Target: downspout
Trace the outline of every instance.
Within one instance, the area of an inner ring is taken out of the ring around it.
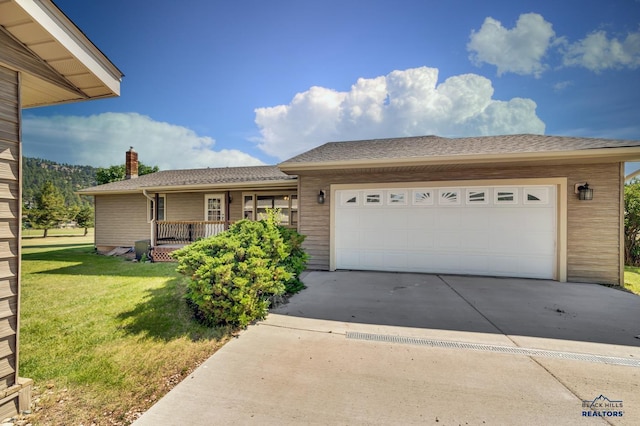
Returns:
[[[150,233],[151,237],[150,239],[151,243],[151,247],[155,247],[155,228],[157,213],[157,211],[154,211],[154,216],[150,224]],[[157,208],[157,204],[156,200],[147,193],[146,189],[143,189],[142,192],[145,197],[149,200],[153,202],[154,202],[154,210],[158,209]]]

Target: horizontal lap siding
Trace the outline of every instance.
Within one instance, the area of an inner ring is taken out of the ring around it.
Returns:
[[[166,215],[165,220],[170,221],[204,221],[204,193],[170,193],[166,195]]]
[[[330,188],[331,184],[398,182],[401,187],[402,182],[497,179],[512,179],[568,177],[567,211],[567,265],[568,281],[620,283],[620,255],[621,251],[619,202],[621,194],[620,163],[605,164],[575,165],[474,168],[459,168],[446,170],[409,170],[377,171],[369,173],[340,172],[305,174],[299,174],[301,213],[299,231],[307,236],[304,245],[311,256],[308,267],[312,269],[328,270],[330,249],[330,211],[331,207]],[[579,201],[574,193],[574,184],[587,181],[594,190],[594,199],[590,201]],[[321,205],[317,203],[317,194],[320,189],[326,190],[326,202]]]
[[[204,199],[207,194],[226,194],[226,191],[216,191],[212,190],[211,192],[185,193],[170,193],[166,194],[167,211],[166,218],[167,221],[205,221]],[[230,192],[232,200],[229,206],[229,220],[236,221],[242,219],[242,192],[238,191]]]
[[[136,241],[150,239],[151,224],[147,222],[147,198],[141,194],[127,194],[125,195],[101,195],[95,197],[95,210],[96,214],[95,227],[95,245],[99,247],[133,247]]]
[[[17,383],[17,360],[18,322],[20,258],[19,244],[20,234],[20,128],[19,79],[17,73],[0,66],[0,392]]]

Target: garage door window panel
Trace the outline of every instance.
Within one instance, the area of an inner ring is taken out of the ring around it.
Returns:
[[[341,193],[340,201],[340,205],[345,207],[349,206],[353,207],[361,205],[360,204],[360,196],[359,192],[347,191],[345,191]]]
[[[390,190],[387,194],[387,202],[389,206],[402,206],[407,205],[407,191]]]
[[[526,205],[545,205],[549,204],[549,189],[544,187],[535,187],[533,188],[524,188],[524,194],[523,203]]]
[[[383,204],[383,199],[384,199],[382,191],[371,191],[369,192],[365,192],[364,199],[364,204],[367,206],[382,206]]]
[[[513,205],[518,204],[518,193],[517,189],[513,188],[496,188],[494,191],[494,201],[496,205]]]
[[[471,205],[484,205],[488,204],[489,199],[488,190],[486,189],[468,189],[466,192],[466,204]]]
[[[416,206],[430,206],[434,205],[434,191],[429,189],[417,189],[413,191],[412,204]]]
[[[439,205],[444,206],[456,206],[461,204],[460,195],[460,189],[439,189]]]

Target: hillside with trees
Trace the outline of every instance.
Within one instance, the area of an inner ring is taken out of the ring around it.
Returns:
[[[88,227],[93,227],[93,197],[76,195],[75,191],[101,184],[124,179],[125,165],[116,165],[106,168],[61,164],[48,160],[36,158],[23,157],[23,167],[22,174],[23,226],[45,230],[45,237],[48,230],[69,222],[74,222],[79,226],[85,228],[85,235]],[[157,172],[158,166],[149,166],[139,163],[139,175]]]
[[[38,158],[23,157],[23,180],[22,197],[23,205],[28,206],[33,206],[38,195],[46,183],[50,182],[57,188],[64,198],[64,204],[70,207],[75,206],[80,207],[93,205],[93,201],[92,197],[80,196],[73,192],[96,185],[96,180],[97,168],[90,166],[84,166],[64,164],[59,164],[55,162]]]

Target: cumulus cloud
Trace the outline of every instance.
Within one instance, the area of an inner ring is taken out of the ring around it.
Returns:
[[[624,68],[637,69],[640,65],[640,31],[627,34],[623,40],[608,37],[606,31],[597,31],[588,35],[583,39],[573,43],[569,43],[563,39],[560,50],[563,54],[563,65],[568,66],[581,66],[595,72],[599,72],[609,69],[619,69]]]
[[[470,57],[471,61],[478,66],[484,63],[496,65],[498,76],[508,72],[524,75],[533,75],[538,77],[549,67],[542,62],[555,36],[552,24],[546,21],[541,15],[534,13],[521,14],[515,27],[511,29],[504,28],[500,21],[487,17],[479,30],[471,32],[470,39],[466,49],[471,52]]]
[[[49,117],[25,116],[23,120],[23,139],[24,155],[43,158],[61,162],[104,167],[124,163],[124,153],[132,145],[138,153],[140,160],[147,165],[158,165],[162,170],[175,169],[253,165],[263,164],[261,161],[241,151],[224,149],[214,152],[215,140],[209,137],[197,135],[193,130],[181,126],[155,121],[149,117],[135,113],[104,113],[90,116],[55,116]]]
[[[524,133],[544,134],[545,124],[536,116],[536,103],[529,99],[514,98],[508,101],[493,100],[494,91],[490,79],[474,74],[454,75],[438,85],[438,69],[423,67],[398,71],[394,71],[387,75],[369,79],[360,78],[347,93],[321,87],[312,87],[308,91],[296,94],[289,104],[256,109],[256,122],[262,135],[257,141],[259,148],[270,155],[285,159],[325,142],[332,141],[422,135],[463,136]]]

